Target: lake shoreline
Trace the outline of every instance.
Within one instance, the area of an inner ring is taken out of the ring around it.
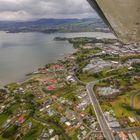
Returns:
[[[75,52],[75,50],[72,44],[67,41],[55,41],[54,38],[59,36],[68,38],[83,37],[110,38],[114,38],[113,34],[95,32],[89,33],[81,32],[83,33],[72,33],[49,35],[44,34],[40,33],[36,33],[32,34],[33,33],[28,33],[24,34],[24,33],[16,34],[12,34],[12,33],[8,34],[6,33],[0,32],[1,39],[0,40],[0,66],[1,64],[0,71],[0,86],[4,86],[12,82],[22,82],[28,79],[29,77],[25,75],[39,68],[44,67],[45,64],[58,62],[57,61],[58,59],[62,59],[63,58],[61,54],[67,54],[71,53],[71,54]],[[8,61],[7,59],[8,56]]]

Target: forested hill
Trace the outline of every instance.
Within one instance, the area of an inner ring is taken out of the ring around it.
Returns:
[[[79,32],[94,31],[98,31],[102,30],[109,31],[107,30],[106,30],[106,26],[101,19],[95,18],[89,18],[85,19],[41,19],[34,21],[0,21],[0,29],[1,31],[14,32],[42,32],[46,33],[61,32]]]

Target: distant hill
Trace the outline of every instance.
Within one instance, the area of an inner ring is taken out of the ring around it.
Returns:
[[[79,32],[94,31],[103,30],[108,31],[106,26],[101,19],[95,18],[88,18],[86,19],[41,19],[34,21],[0,21],[0,29],[1,31],[14,32],[42,32],[46,33],[63,32]]]

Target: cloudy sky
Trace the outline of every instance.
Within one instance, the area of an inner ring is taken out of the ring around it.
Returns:
[[[43,18],[86,18],[90,17],[97,16],[86,0],[0,0],[0,20],[29,20]]]

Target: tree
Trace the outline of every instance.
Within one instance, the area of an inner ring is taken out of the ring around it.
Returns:
[[[93,111],[91,107],[89,107],[89,111],[87,112],[91,115],[89,116],[92,116],[94,115]]]
[[[6,139],[11,137],[16,134],[19,127],[16,125],[15,125],[11,127],[6,130],[2,135],[3,138],[7,138]]]

